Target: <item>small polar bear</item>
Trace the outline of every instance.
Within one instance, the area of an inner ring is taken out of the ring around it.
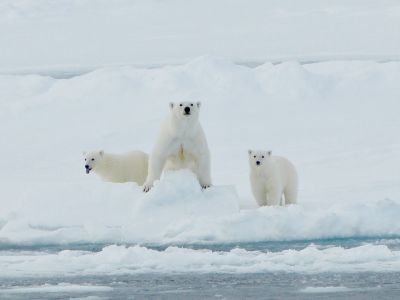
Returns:
[[[121,183],[128,182],[135,182],[139,185],[143,184],[147,176],[148,162],[148,155],[141,151],[132,151],[121,154],[115,154],[107,153],[102,150],[100,151],[96,151],[85,153],[83,153],[85,160],[85,168],[87,175],[92,171],[99,175],[104,181]]]
[[[159,179],[163,170],[180,169],[188,168],[196,175],[202,188],[207,188],[211,186],[210,163],[210,153],[205,135],[199,121],[199,112],[201,104],[200,102],[195,103],[191,102],[182,102],[178,103],[170,103],[170,111],[169,115],[162,125],[158,139],[152,152],[149,159],[149,164],[148,175],[142,191],[147,192],[152,188],[154,181]]]
[[[250,180],[253,194],[257,202],[260,206],[269,205],[280,205],[283,193],[285,200],[285,204],[295,204],[297,199],[297,192],[298,184],[297,173],[292,163],[285,158],[277,156],[272,156],[272,151],[258,151],[248,150],[250,169]]]

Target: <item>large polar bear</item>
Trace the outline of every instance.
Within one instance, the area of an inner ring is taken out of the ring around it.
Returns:
[[[181,102],[179,103],[170,103],[170,114],[163,124],[156,144],[150,156],[149,163],[148,176],[144,185],[143,189],[146,193],[152,188],[154,181],[160,178],[163,169],[177,169],[188,168],[196,175],[202,188],[206,188],[211,186],[210,164],[210,155],[209,150],[204,132],[199,122],[199,111],[201,104],[200,102],[195,103],[189,102]]]
[[[250,180],[253,194],[257,202],[260,206],[269,205],[280,205],[283,193],[285,200],[285,204],[292,204],[296,203],[297,197],[297,192],[298,184],[297,173],[292,163],[285,158],[271,155],[271,151],[257,151],[249,150],[250,176]]]
[[[85,153],[84,151],[86,173],[88,174],[92,171],[96,173],[105,181],[122,183],[125,182],[135,182],[139,185],[143,184],[147,176],[148,162],[148,154],[141,151],[132,151],[121,154],[115,154],[107,153],[101,150],[102,151],[96,151]]]

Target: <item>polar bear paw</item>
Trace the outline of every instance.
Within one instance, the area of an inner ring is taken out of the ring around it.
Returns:
[[[211,187],[211,185],[209,184],[204,184],[206,185],[201,185],[202,189],[206,189]]]
[[[143,192],[145,192],[146,193],[150,191],[150,190],[153,186],[153,184],[144,184],[143,187]]]

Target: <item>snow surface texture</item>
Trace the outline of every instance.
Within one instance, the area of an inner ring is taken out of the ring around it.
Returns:
[[[277,272],[315,273],[328,272],[356,273],[361,272],[400,272],[400,251],[390,250],[386,245],[367,245],[348,249],[337,247],[322,249],[312,245],[300,250],[285,250],[278,252],[249,251],[238,248],[227,251],[196,250],[187,248],[169,247],[162,251],[154,250],[139,246],[128,247],[113,245],[105,247],[99,252],[65,250],[57,253],[36,252],[23,255],[9,255],[1,253],[0,259],[1,277],[39,276],[74,276],[97,275],[118,275],[144,273],[238,273]],[[51,287],[56,289],[60,287]]]
[[[84,71],[100,65],[121,64],[151,64],[182,63],[204,54],[225,57],[232,60],[255,61],[299,59],[305,61],[336,59],[375,59],[382,60],[399,59],[400,47],[398,40],[400,33],[400,3],[396,0],[342,0],[328,1],[310,0],[294,1],[254,0],[250,2],[245,0],[195,1],[168,0],[160,1],[134,0],[96,0],[94,5],[93,0],[56,1],[52,0],[1,0],[0,5],[0,70],[26,71],[73,70],[79,69]]]
[[[303,65],[293,62],[274,65],[267,63],[256,68],[239,66],[228,61],[211,57],[200,57],[184,65],[154,69],[140,69],[129,67],[107,68],[69,79],[57,79],[36,75],[0,75],[0,135],[3,141],[0,151],[0,244],[58,244],[95,242],[114,243],[121,242],[162,244],[187,242],[209,243],[278,240],[296,240],[341,237],[383,236],[400,236],[400,142],[398,137],[400,88],[400,63],[378,63],[365,61],[320,63]],[[162,119],[167,115],[169,101],[189,100],[203,102],[200,118],[210,145],[214,187],[202,192],[194,177],[188,171],[170,172],[146,195],[137,185],[104,183],[98,177],[85,174],[81,151],[95,149],[117,152],[139,149],[150,153]],[[297,166],[300,182],[299,205],[287,207],[265,207],[257,209],[249,189],[247,148],[272,149],[275,154],[287,157]]]

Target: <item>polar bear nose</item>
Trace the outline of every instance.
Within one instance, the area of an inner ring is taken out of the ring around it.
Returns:
[[[185,107],[185,110],[184,108],[185,113],[188,113],[186,114],[190,113],[190,107]]]
[[[256,161],[256,164],[259,165],[260,165],[260,161]]]
[[[85,165],[85,168],[88,169],[89,167],[89,165]]]

